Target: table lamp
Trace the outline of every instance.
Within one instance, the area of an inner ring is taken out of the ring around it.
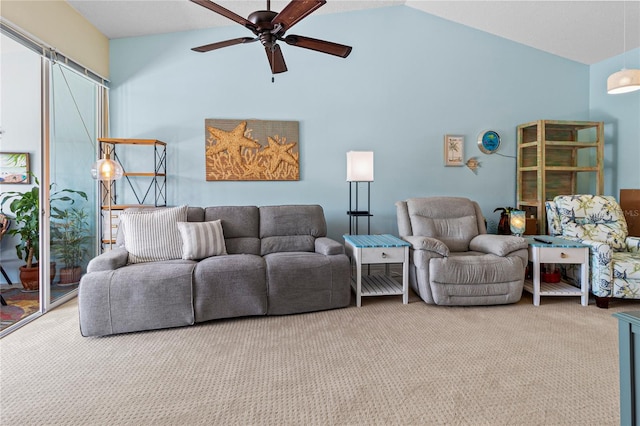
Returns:
[[[526,224],[525,212],[521,210],[511,210],[510,215],[510,229],[513,235],[522,236],[525,230]]]

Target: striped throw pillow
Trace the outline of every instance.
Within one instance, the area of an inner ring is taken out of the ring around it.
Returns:
[[[124,233],[125,247],[129,254],[129,263],[137,263],[176,259],[180,259],[182,255],[182,239],[176,223],[187,221],[187,211],[188,207],[184,205],[179,207],[156,209],[149,212],[124,212],[120,217]]]
[[[182,259],[198,260],[213,256],[223,255],[227,255],[222,226],[219,220],[204,222],[178,222],[178,228],[182,237]]]

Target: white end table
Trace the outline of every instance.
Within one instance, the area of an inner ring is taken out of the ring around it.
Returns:
[[[588,306],[589,286],[589,247],[578,242],[545,235],[538,236],[524,236],[528,243],[529,259],[533,265],[533,280],[525,280],[524,289],[533,294],[533,302],[535,306],[539,306],[541,296],[580,296],[582,306]],[[540,266],[545,263],[581,264],[581,287],[579,288],[562,281],[558,283],[541,283]]]
[[[404,304],[408,304],[408,278],[409,250],[410,244],[401,239],[389,234],[381,235],[344,235],[346,253],[356,265],[356,275],[355,282],[352,278],[352,287],[356,294],[356,306],[361,307],[361,298],[367,296],[402,295]],[[385,275],[362,275],[362,264],[385,264]],[[402,285],[393,279],[388,272],[390,263],[403,263],[403,272]]]

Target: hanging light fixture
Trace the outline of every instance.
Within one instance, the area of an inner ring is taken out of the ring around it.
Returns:
[[[109,243],[109,248],[112,249],[113,239],[112,206],[112,196],[111,192],[113,181],[121,178],[124,172],[122,167],[118,162],[111,159],[110,156],[110,149],[108,145],[105,150],[104,157],[93,164],[91,171],[92,178],[104,182],[104,188],[106,188],[106,194],[108,201],[108,209]]]
[[[610,75],[607,80],[607,94],[617,94],[626,93],[638,90],[640,90],[640,69],[626,69],[626,2],[623,1],[623,65],[624,63],[622,70]]]

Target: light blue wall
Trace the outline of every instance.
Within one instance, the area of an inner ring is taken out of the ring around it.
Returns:
[[[605,160],[606,164],[605,183],[605,192],[618,198],[620,189],[640,189],[640,91],[616,95],[607,95],[606,90],[606,81],[609,75],[620,70],[626,64],[626,68],[640,69],[640,48],[628,52],[623,56],[614,57],[591,66],[590,75],[590,96],[591,120],[605,121]]]
[[[372,185],[372,233],[397,233],[394,202],[412,196],[448,195],[469,197],[478,201],[493,228],[499,216],[492,209],[515,204],[515,136],[517,124],[540,119],[589,120],[589,67],[405,7],[399,6],[338,14],[309,16],[290,32],[350,45],[355,48],[347,60],[286,45],[282,46],[289,72],[278,75],[273,85],[264,51],[259,43],[235,46],[203,54],[191,52],[191,47],[251,34],[238,25],[208,30],[111,40],[111,137],[156,138],[168,143],[168,199],[170,204],[215,205],[318,203],[325,208],[330,236],[338,238],[347,231],[348,186],[345,182],[346,152],[350,150],[373,150],[375,154],[375,181]],[[205,118],[247,118],[300,121],[300,182],[206,182],[204,172]],[[466,167],[443,167],[443,138],[445,134],[465,135],[465,159],[476,157],[481,163],[476,175]],[[482,155],[475,145],[478,132],[491,128],[502,135],[501,155]]]

